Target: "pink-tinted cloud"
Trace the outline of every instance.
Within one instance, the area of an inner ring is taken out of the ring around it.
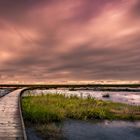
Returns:
[[[139,10],[140,4],[139,0],[88,0],[39,0],[16,0],[14,1],[6,0],[4,1],[0,1],[0,57],[1,55],[0,64],[0,75],[1,82],[6,81],[21,81],[30,82],[35,81],[39,82],[53,80],[51,81],[76,80],[107,80],[111,79],[116,80],[122,79],[123,80],[139,80],[140,70],[140,59],[139,55],[140,51],[140,12]]]

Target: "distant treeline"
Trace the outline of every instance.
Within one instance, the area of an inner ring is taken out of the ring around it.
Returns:
[[[72,84],[49,84],[51,85],[47,84],[46,85],[44,84],[45,85],[41,84],[43,85],[39,84],[1,84],[0,87],[10,87],[21,88],[26,87],[35,89],[33,88],[46,88],[44,89],[51,88],[82,88],[86,90],[87,88],[87,90],[91,88],[93,88],[95,90],[110,91],[136,91],[140,90],[140,89],[129,89],[132,88],[140,88],[140,84],[74,84],[76,85]]]
[[[140,84],[0,84],[0,87],[128,87],[135,88],[140,87]]]

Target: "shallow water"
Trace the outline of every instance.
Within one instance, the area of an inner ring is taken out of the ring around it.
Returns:
[[[36,133],[35,129],[33,128],[28,127],[27,129],[26,127],[26,131],[27,139],[30,140],[43,140],[43,139],[40,135]]]
[[[3,88],[1,89],[0,87],[0,97],[2,97],[2,96],[7,94],[8,93],[13,91],[15,89],[9,88]]]
[[[70,91],[67,89],[54,89],[44,90],[40,90],[36,89],[38,90],[33,90],[30,92],[34,95],[49,94],[47,93],[56,94],[64,94],[66,96],[73,96],[75,95],[79,97],[86,98],[89,96],[93,98],[104,100],[110,100],[108,101],[118,102],[130,104],[135,105],[140,105],[140,92],[113,92],[101,91],[85,90]],[[111,96],[108,98],[103,98],[103,94],[104,96],[105,94],[109,94]]]
[[[91,122],[76,120],[72,120],[71,119],[64,121],[61,125],[62,131],[63,137],[64,135],[65,140],[140,140],[140,121],[133,122],[127,121],[107,121],[107,120],[100,122]],[[36,132],[34,128],[27,128],[27,135],[29,140],[43,140],[42,136],[41,136],[38,134]]]
[[[120,121],[106,121],[95,123],[86,122],[84,121],[71,120],[64,122],[63,126],[63,130],[64,136],[67,140],[140,140],[140,122],[136,122]]]

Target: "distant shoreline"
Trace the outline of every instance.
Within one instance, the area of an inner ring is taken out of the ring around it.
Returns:
[[[135,88],[140,87],[140,83],[138,84],[0,84],[0,87],[130,87]]]

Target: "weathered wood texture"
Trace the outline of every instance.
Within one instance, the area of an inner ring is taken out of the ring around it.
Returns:
[[[12,92],[1,98],[0,99],[0,140],[22,140],[24,139],[23,136],[22,124],[20,114],[19,101],[21,89],[17,90],[16,90]]]

